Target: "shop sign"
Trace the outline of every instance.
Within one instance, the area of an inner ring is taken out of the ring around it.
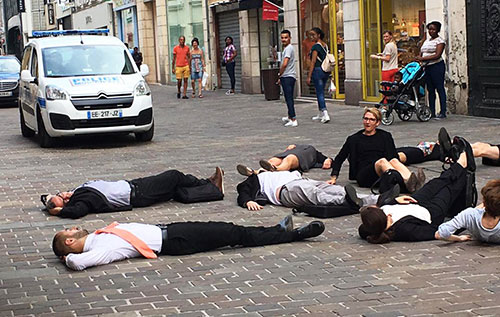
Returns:
[[[114,11],[116,11],[130,7],[135,6],[136,4],[136,0],[113,0],[114,6]]]
[[[17,4],[18,12],[26,12],[25,7],[25,1],[23,0],[17,0]]]
[[[262,9],[263,13],[262,20],[266,21],[264,20],[278,21],[279,10],[277,6],[273,3],[269,1],[265,0],[263,2]]]
[[[48,3],[47,6],[48,20],[48,24],[50,25],[54,25],[55,23],[55,17],[54,4],[52,3]]]

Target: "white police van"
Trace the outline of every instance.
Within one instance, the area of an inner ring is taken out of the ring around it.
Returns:
[[[50,147],[56,137],[115,132],[134,133],[138,141],[150,141],[154,133],[154,124],[151,92],[144,78],[149,72],[148,66],[143,64],[139,70],[126,46],[117,37],[105,36],[109,30],[61,30],[59,31],[33,31],[33,38],[25,47],[22,60],[19,103],[21,131],[23,136],[30,137],[37,133],[42,147]]]

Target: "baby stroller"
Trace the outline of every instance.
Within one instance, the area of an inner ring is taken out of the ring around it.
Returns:
[[[423,83],[423,78],[425,74],[424,66],[416,62],[411,62],[400,70],[402,77],[400,81],[390,82],[387,81],[381,82],[382,89],[379,90],[383,97],[382,101],[377,106],[382,114],[382,124],[387,125],[391,125],[394,121],[394,116],[393,112],[396,112],[399,118],[403,121],[409,121],[415,112],[419,121],[424,122],[429,121],[431,117],[431,112],[425,101],[425,91]]]

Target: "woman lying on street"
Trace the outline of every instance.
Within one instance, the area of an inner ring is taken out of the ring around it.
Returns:
[[[359,233],[361,237],[369,242],[378,244],[393,241],[420,241],[433,240],[439,238],[436,234],[439,225],[443,223],[445,216],[455,215],[460,211],[466,208],[465,193],[467,185],[467,173],[472,173],[475,169],[474,157],[469,143],[462,138],[464,150],[457,161],[447,170],[441,173],[439,177],[428,182],[419,190],[410,196],[401,196],[396,199],[396,204],[385,205],[381,207],[371,206],[362,207],[360,211],[362,224],[359,228]],[[449,235],[448,239],[454,241],[468,240],[467,236]]]
[[[347,158],[349,162],[349,180],[356,180],[359,186],[364,187],[371,187],[385,171],[396,170],[401,176],[403,180],[407,190],[411,193],[420,188],[425,180],[425,176],[423,170],[419,169],[418,177],[399,161],[392,135],[388,132],[377,128],[381,122],[381,114],[378,109],[371,107],[365,109],[363,116],[363,129],[348,137],[342,148],[335,158],[332,167],[331,178],[327,183],[335,184],[343,163]]]

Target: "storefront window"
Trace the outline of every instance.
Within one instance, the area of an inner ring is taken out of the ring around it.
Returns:
[[[203,17],[202,0],[183,1],[173,0],[167,0],[167,17],[169,40],[169,55],[172,56],[173,48],[179,43],[178,40],[180,36],[185,36],[187,46],[191,47],[191,42],[194,37],[198,38],[200,46],[204,51],[206,53],[204,46]],[[174,74],[171,74],[171,80],[176,81]]]
[[[333,46],[330,40],[329,5],[329,0],[300,0],[300,21],[301,61],[301,87],[303,95],[315,95],[314,87],[307,85],[306,81],[310,65],[309,53],[314,43],[311,40],[309,36],[309,30],[314,27],[318,27],[325,32],[325,41],[331,49]]]
[[[138,42],[136,22],[137,21],[136,14],[136,8],[135,6],[120,11],[121,29],[122,41],[128,44],[129,49],[133,49],[136,46],[138,46]]]
[[[258,8],[258,20],[260,51],[260,65],[262,69],[279,67],[278,60],[278,51],[282,51],[282,46],[280,36],[281,31],[284,29],[284,20],[283,11],[279,11],[278,21],[266,21],[262,20],[262,8]],[[284,1],[275,1],[274,3],[281,7],[282,7]]]
[[[344,82],[345,80],[345,71],[344,36],[343,17],[344,13],[343,8],[343,0],[336,0],[334,17],[335,21],[335,27],[334,32],[335,36],[331,36],[337,40],[333,41],[335,45],[337,67],[335,73],[337,92],[336,90],[336,98],[344,98],[345,92]]]

